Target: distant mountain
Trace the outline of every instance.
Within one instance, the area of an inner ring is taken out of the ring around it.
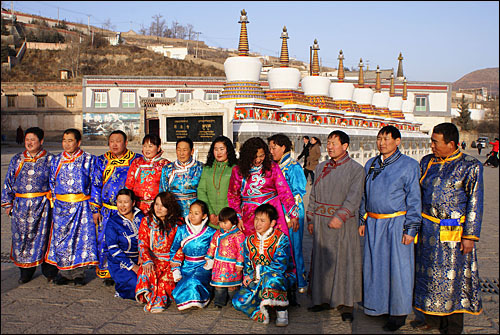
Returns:
[[[452,84],[452,89],[454,90],[472,88],[477,88],[486,87],[490,95],[499,95],[499,68],[497,67],[495,68],[487,68],[479,70],[474,71],[465,75],[461,78]]]

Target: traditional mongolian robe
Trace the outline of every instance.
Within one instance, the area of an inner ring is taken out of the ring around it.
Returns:
[[[289,303],[287,295],[289,276],[295,276],[294,272],[290,272],[292,259],[290,253],[289,239],[285,234],[278,229],[273,229],[272,227],[262,235],[256,232],[246,238],[244,242],[244,264],[243,275],[248,276],[253,280],[246,286],[242,286],[239,291],[235,293],[232,303],[236,310],[241,311],[252,319],[264,323],[269,323],[269,314],[265,306],[288,306]]]
[[[309,224],[313,223],[313,254],[311,268],[311,281],[312,301],[315,306],[327,303],[332,307],[336,307],[340,305],[351,306],[362,299],[362,275],[361,271],[362,265],[360,242],[358,231],[358,211],[363,192],[364,172],[363,167],[349,157],[348,152],[336,161],[331,159],[320,163],[316,168],[315,172],[316,178],[311,190],[306,216]],[[329,221],[334,217],[338,218],[343,223],[340,229],[328,228]]]
[[[164,232],[160,230],[159,225],[156,218],[144,217],[141,222],[139,230],[139,239],[138,243],[140,256],[143,262],[137,274],[136,296],[136,300],[145,304],[144,311],[162,310],[168,307],[172,298],[172,291],[175,287],[175,283],[172,274],[169,258],[169,254],[178,226],[171,228]],[[150,263],[154,263],[154,270],[150,276],[146,275],[143,271],[143,266]],[[183,225],[182,220],[179,220],[178,225]]]
[[[51,164],[51,169],[49,181],[52,194],[55,199],[53,213],[53,224],[46,258],[47,262],[56,266],[61,270],[69,270],[83,266],[98,265],[96,228],[93,222],[92,213],[89,202],[91,190],[92,173],[94,169],[94,156],[79,149],[76,153],[70,154],[63,152],[55,157]]]
[[[227,232],[222,229],[217,230],[212,239],[206,257],[207,263],[211,263],[212,275],[210,285],[216,287],[232,287],[241,285],[242,281],[243,255],[243,243],[245,239],[245,235],[234,225],[231,230],[227,231]],[[236,269],[240,266],[240,270]]]
[[[416,246],[415,261],[416,265],[414,305],[417,309],[427,314],[442,316],[457,313],[481,314],[482,308],[476,245],[470,253],[463,255],[460,249],[461,238],[479,241],[483,210],[483,166],[477,159],[462,153],[458,150],[444,160],[429,154],[422,159],[420,165],[422,173],[420,182],[422,191],[422,225]]]
[[[395,153],[382,162],[381,155],[370,159],[365,166],[365,190],[359,211],[360,219],[360,224],[365,225],[364,260],[363,262],[364,312],[369,315],[409,315],[412,311],[412,305],[414,277],[414,244],[405,245],[401,243],[403,234],[415,236],[421,224],[421,198],[419,181],[420,175],[420,169],[417,161],[403,154],[397,149]]]
[[[101,212],[102,220],[98,226],[98,234],[97,238],[98,242],[99,264],[96,268],[97,275],[101,278],[111,278],[107,269],[107,248],[105,240],[105,230],[108,219],[112,214],[117,213],[116,202],[116,194],[124,187],[130,165],[132,161],[141,156],[129,150],[121,157],[117,159],[110,151],[97,157],[93,177],[90,202],[93,213]]]
[[[54,156],[43,149],[32,158],[27,150],[14,156],[11,160],[8,168],[1,196],[1,207],[6,208],[12,207],[11,219],[12,244],[10,257],[16,266],[23,268],[30,268],[43,263],[47,247],[52,220],[50,200],[51,194],[49,184],[50,165]]]
[[[205,261],[205,256],[209,248],[211,240],[216,230],[203,223],[197,226],[193,226],[186,217],[186,225],[179,227],[171,248],[170,252],[172,271],[180,271],[182,278],[177,284],[172,293],[174,299],[179,310],[183,310],[193,307],[203,308],[209,303],[211,294],[210,287],[211,271],[203,268]]]
[[[125,299],[135,299],[135,290],[137,282],[137,275],[132,269],[138,262],[139,251],[138,250],[138,234],[141,221],[144,215],[140,209],[134,207],[134,217],[132,221],[123,216],[119,212],[112,214],[107,223],[105,233],[105,239],[107,246],[108,254],[107,258],[108,262],[108,267],[111,277],[115,282],[115,295]]]
[[[189,208],[192,203],[197,200],[197,189],[202,172],[203,167],[202,163],[191,158],[188,162],[182,163],[177,160],[174,162],[169,163],[163,168],[160,181],[160,185],[159,192],[169,191],[174,195],[182,210],[182,216],[184,217],[189,214]]]
[[[282,158],[279,163],[280,168],[283,173],[295,199],[295,203],[298,209],[300,228],[295,232],[289,227],[289,234],[293,250],[293,254],[295,262],[298,282],[297,284],[299,288],[306,288],[307,285],[304,262],[302,248],[302,244],[304,228],[304,223],[305,211],[303,199],[306,193],[306,186],[307,182],[302,168],[297,161],[291,158],[290,152],[287,152]]]
[[[133,191],[137,198],[138,198],[137,205],[146,215],[155,197],[159,192],[160,179],[163,167],[170,162],[168,160],[161,157],[162,151],[155,156],[151,160],[143,156],[136,159],[131,163],[126,180],[125,187]]]
[[[228,166],[228,162],[218,162],[215,159],[211,167],[205,166],[204,165],[197,191],[198,198],[206,203],[209,207],[210,214],[218,215],[221,209],[228,206],[228,199],[227,195],[232,168]],[[209,223],[214,228],[218,229],[218,226],[216,227]]]
[[[268,203],[272,205],[277,209],[279,216],[276,226],[288,236],[288,226],[285,219],[285,214],[291,218],[298,218],[298,209],[295,203],[294,197],[286,180],[277,163],[272,162],[271,170],[262,175],[262,171],[263,165],[256,167],[252,167],[250,171],[250,176],[244,179],[240,174],[238,166],[233,167],[227,195],[229,207],[234,208],[238,215],[238,217],[243,220],[245,236],[249,236],[255,232],[254,221],[254,213],[256,208],[264,203]],[[286,212],[282,211],[284,206]]]

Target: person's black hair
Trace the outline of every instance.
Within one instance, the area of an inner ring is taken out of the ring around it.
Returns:
[[[158,221],[159,225],[160,232],[165,233],[168,227],[169,231],[175,227],[178,223],[182,215],[182,211],[175,197],[171,192],[165,191],[157,194],[154,199],[150,206],[148,213],[150,220],[153,220],[153,217]],[[163,206],[168,209],[167,215],[163,221],[155,214],[154,208],[157,198],[159,198]]]
[[[280,134],[275,134],[267,138],[268,143],[271,141],[273,141],[276,145],[281,146],[285,146],[285,153],[291,151],[292,145],[292,143],[288,136],[284,135],[286,134],[278,133]]]
[[[43,140],[44,136],[44,132],[41,128],[37,127],[29,127],[25,132],[24,136],[26,137],[27,134],[31,133],[35,135],[39,140],[39,141]]]
[[[266,142],[259,137],[252,137],[245,141],[240,149],[240,157],[238,161],[239,171],[242,177],[245,178],[249,177],[252,166],[256,156],[259,149],[264,149],[265,157],[263,162],[262,175],[266,174],[269,171],[271,171],[272,163],[271,155],[268,146]]]
[[[237,160],[235,150],[233,145],[231,141],[228,137],[222,135],[217,137],[213,140],[207,155],[207,158],[205,166],[211,167],[215,159],[214,150],[215,144],[218,143],[222,143],[224,144],[226,148],[228,161],[228,165],[229,167],[233,166],[237,164]]]
[[[159,147],[161,144],[161,139],[158,135],[149,133],[151,134],[149,134],[145,135],[142,141],[142,143],[143,145],[148,142],[154,145]]]
[[[218,220],[222,222],[229,221],[230,221],[233,226],[238,224],[238,218],[237,213],[233,208],[229,207],[225,207],[221,209],[218,216]]]
[[[190,150],[193,150],[194,144],[192,140],[190,138],[186,137],[185,138],[181,138],[176,141],[176,149],[178,145],[181,142],[185,142],[189,144],[190,148]]]
[[[401,138],[401,134],[400,132],[395,126],[391,125],[388,125],[383,127],[379,130],[378,135],[385,134],[391,134],[393,140],[394,139]]]
[[[348,144],[350,143],[350,139],[348,135],[344,132],[339,130],[334,130],[336,131],[332,131],[328,136],[328,140],[329,139],[333,137],[337,137],[339,140],[341,144]]]
[[[128,141],[127,140],[127,136],[125,132],[121,130],[115,130],[113,131],[112,131],[108,137],[108,143],[110,138],[110,137],[115,134],[120,134],[124,138],[124,142]]]
[[[279,215],[278,217],[278,212],[274,206],[270,204],[266,203],[267,204],[263,204],[256,208],[255,212],[255,216],[262,213],[267,215],[269,217],[270,221],[276,220],[277,222]]]
[[[133,202],[136,202],[137,199],[135,193],[131,190],[126,188],[122,188],[124,189],[119,190],[116,196],[116,200],[117,199],[119,195],[126,195],[130,197]]]
[[[453,141],[455,145],[455,147],[458,147],[459,139],[459,132],[457,126],[452,123],[446,122],[436,125],[433,129],[433,133],[440,134],[442,134],[444,142],[447,144]]]
[[[305,139],[309,140],[310,139],[309,136],[305,135],[304,137],[303,135],[303,139]]]
[[[204,201],[197,199],[197,200],[193,202],[190,206],[190,208],[194,205],[198,205],[200,206],[202,210],[202,214],[210,215],[209,214],[209,210],[208,206]]]
[[[82,137],[81,133],[78,129],[72,128],[68,128],[70,129],[66,129],[63,133],[63,135],[68,134],[73,134],[74,137],[77,142],[81,141]]]
[[[321,145],[321,140],[317,137],[313,136],[312,139],[313,137],[316,141],[315,145],[317,143],[320,147]]]

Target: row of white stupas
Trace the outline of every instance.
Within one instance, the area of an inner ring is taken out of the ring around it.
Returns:
[[[402,96],[395,96],[394,78],[391,74],[391,85],[389,92],[381,90],[380,75],[380,70],[377,65],[375,90],[364,85],[363,64],[361,58],[359,65],[359,78],[356,86],[352,83],[344,82],[343,54],[341,49],[338,59],[339,63],[337,74],[337,82],[332,82],[329,77],[319,76],[318,45],[317,40],[314,41],[311,74],[301,79],[301,75],[298,69],[289,67],[289,61],[287,41],[289,37],[285,26],[281,35],[282,44],[279,68],[274,68],[269,71],[267,77],[269,89],[264,92],[259,82],[262,66],[259,58],[249,56],[249,51],[246,25],[248,22],[245,10],[242,10],[240,18],[241,27],[238,56],[228,58],[224,64],[227,81],[221,94],[220,101],[228,100],[247,101],[251,99],[262,107],[266,104],[262,100],[270,102],[281,102],[281,107],[276,108],[276,113],[267,111],[266,115],[268,119],[287,122],[299,122],[342,125],[375,128],[388,124],[395,124],[399,129],[418,131],[421,124],[415,121],[413,116],[414,102],[414,96],[408,99],[406,78],[403,78],[403,89]],[[253,109],[247,110],[243,117],[240,110],[240,119],[252,119],[256,116],[252,113]],[[399,57],[402,77],[401,53]],[[291,109],[295,112],[290,114]]]

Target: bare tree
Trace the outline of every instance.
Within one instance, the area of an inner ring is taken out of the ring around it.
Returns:
[[[142,23],[139,30],[139,33],[142,35],[146,35],[148,33],[148,29],[147,28],[146,29]]]
[[[196,35],[196,33],[194,29],[194,26],[190,24],[188,24],[185,26],[187,38],[189,40],[194,40]]]
[[[110,18],[109,18],[104,22],[102,24],[102,28],[108,30],[115,30],[116,26],[113,24],[112,23]]]
[[[166,21],[163,19],[161,14],[157,14],[152,17],[154,21],[151,23],[150,30],[150,35],[157,36],[157,41],[159,41],[159,37],[162,36],[164,29],[166,25]]]

